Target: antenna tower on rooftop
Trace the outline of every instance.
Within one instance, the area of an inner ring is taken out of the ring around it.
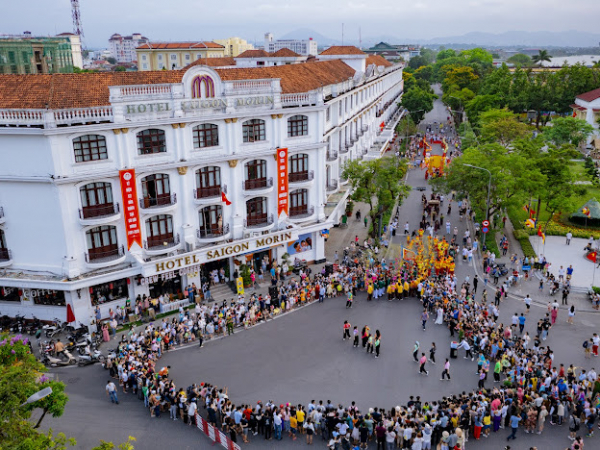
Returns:
[[[73,33],[79,36],[81,40],[84,36],[79,5],[79,0],[71,0],[72,17],[73,25]]]

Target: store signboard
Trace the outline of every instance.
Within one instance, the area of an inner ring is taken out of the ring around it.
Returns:
[[[144,265],[142,269],[142,277],[148,277],[169,272],[173,272],[180,275],[189,273],[191,266],[196,266],[193,271],[198,271],[201,264],[257,251],[279,245],[283,245],[287,246],[289,243],[298,239],[297,231],[291,230],[285,230],[277,232],[261,235],[252,238],[241,240],[191,252],[175,257],[161,259],[150,262]]]

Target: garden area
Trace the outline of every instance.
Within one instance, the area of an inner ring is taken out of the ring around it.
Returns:
[[[595,239],[600,238],[600,228],[597,220],[591,218],[587,221],[584,216],[578,218],[577,223],[571,220],[571,215],[581,210],[588,201],[600,198],[600,185],[592,161],[588,159],[571,161],[570,169],[574,187],[569,209],[555,214],[551,217],[546,208],[546,204],[542,203],[536,228],[527,228],[524,223],[529,217],[529,213],[522,207],[514,206],[508,207],[508,215],[516,231],[515,236],[521,242],[524,236],[537,234],[537,226],[541,226],[547,235],[565,235],[570,231],[574,237],[587,238],[593,235]],[[531,203],[531,208],[537,212],[538,201],[534,199]]]

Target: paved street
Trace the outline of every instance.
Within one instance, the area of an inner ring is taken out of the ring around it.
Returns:
[[[229,395],[234,404],[273,400],[277,403],[307,403],[311,400],[329,400],[347,405],[354,400],[362,410],[375,406],[389,408],[407,401],[409,395],[420,395],[426,402],[476,388],[475,363],[464,359],[462,349],[458,359],[451,361],[452,382],[440,382],[441,363],[449,353],[450,334],[446,327],[433,324],[433,318],[424,333],[421,328],[419,318],[421,307],[417,300],[366,302],[366,294],[360,293],[351,310],[345,310],[343,298],[326,300],[323,304],[312,304],[249,330],[236,332],[234,336],[209,342],[201,349],[193,346],[170,352],[160,360],[159,366],[172,365],[171,373],[179,386],[204,381],[229,388]],[[117,406],[108,401],[104,389],[108,374],[97,365],[84,368],[69,368],[52,370],[66,383],[70,400],[61,419],[45,419],[44,425],[62,431],[78,440],[78,448],[90,448],[102,439],[123,442],[131,435],[137,438],[136,448],[208,448],[209,442],[199,431],[190,429],[180,422],[170,422],[167,416],[151,420],[143,404],[129,395],[120,394],[121,404]],[[581,343],[598,329],[599,317],[596,313],[576,315],[576,325],[566,324],[566,311],[562,310],[545,344],[554,349],[556,362],[588,367],[597,362],[584,359]],[[367,325],[382,332],[382,355],[378,360],[343,339],[341,328],[344,319],[360,327]],[[518,439],[510,444],[513,450],[527,449],[535,444],[539,449],[561,450],[570,444],[566,427],[548,427],[541,436],[519,433]],[[362,240],[367,229],[360,223],[350,219],[347,229],[333,229],[327,247],[327,255],[330,260],[336,248],[340,251],[357,233]],[[434,340],[438,346],[437,365],[429,365],[430,377],[420,376],[411,355],[414,340],[418,340],[425,352]],[[412,229],[417,227],[421,216],[421,192],[414,189],[400,207],[400,230],[407,220]],[[522,299],[523,292],[537,289],[537,283],[532,281],[506,300],[500,307],[500,321],[508,324],[513,313],[526,311]],[[273,443],[255,438],[242,448],[266,449],[304,447],[304,440]],[[499,433],[472,446],[487,450],[503,448],[508,431],[501,429]],[[540,305],[535,305],[528,317],[525,329],[534,336],[536,321],[546,313],[545,302],[540,300]],[[427,187],[423,171],[417,168],[408,172],[407,183],[414,187]],[[475,265],[457,261],[456,272],[459,281],[475,274]],[[427,115],[425,122],[445,121],[447,114],[439,99],[433,111]],[[468,223],[459,221],[457,208],[453,207],[450,219],[461,235]],[[600,446],[596,437],[585,441],[589,447]],[[404,239],[400,232],[392,244],[399,245]],[[324,448],[318,436],[315,445]]]

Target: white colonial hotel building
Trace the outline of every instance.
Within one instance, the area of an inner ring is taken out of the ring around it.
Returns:
[[[320,54],[317,61],[269,67],[219,67],[218,58],[199,61],[182,70],[150,72],[36,75],[0,75],[0,315],[65,319],[68,304],[79,322],[93,324],[95,307],[99,305],[104,319],[112,309],[141,294],[156,296],[164,292],[178,292],[193,282],[200,287],[200,272],[225,267],[231,273],[239,262],[253,264],[265,257],[280,259],[285,252],[309,262],[324,260],[323,232],[339,222],[349,190],[341,175],[345,160],[381,156],[399,118],[398,105],[403,90],[402,67],[363,53],[355,47],[333,47]],[[278,149],[288,149],[288,215],[278,216]],[[141,239],[128,248],[128,237]]]

